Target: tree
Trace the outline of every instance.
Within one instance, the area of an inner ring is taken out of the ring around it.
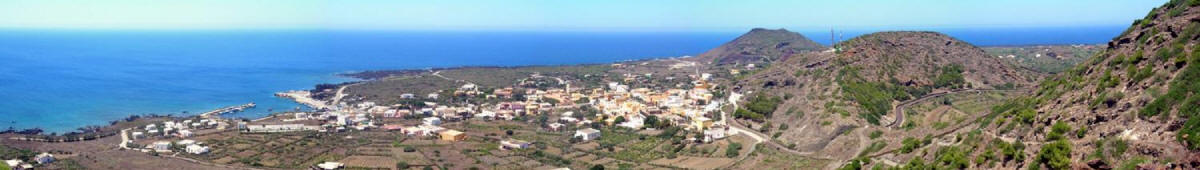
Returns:
[[[741,148],[742,147],[740,143],[732,142],[727,146],[727,147],[725,151],[725,155],[730,158],[736,157],[741,154],[739,152],[739,151]]]
[[[625,116],[619,116],[615,118],[614,123],[615,124],[620,124],[625,122],[626,121],[624,117]]]
[[[644,121],[644,126],[647,127],[659,128],[658,125],[658,120],[657,116],[647,116]]]
[[[396,163],[396,167],[399,169],[408,169],[410,165],[406,162],[404,161],[400,161]]]
[[[1043,147],[1039,153],[1036,159],[1037,164],[1030,166],[1038,166],[1043,164],[1052,169],[1065,169],[1069,168],[1071,162],[1070,157],[1071,148],[1070,144],[1065,140],[1057,140]]]
[[[596,164],[598,165],[594,165],[590,168],[588,169],[591,170],[603,170],[606,168],[602,165]]]

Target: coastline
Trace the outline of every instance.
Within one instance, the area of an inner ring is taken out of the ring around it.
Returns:
[[[314,86],[327,85],[331,85],[335,88],[340,88],[345,86],[368,81],[374,81],[385,77],[410,74],[416,74],[440,71],[481,68],[490,68],[511,69],[537,67],[554,67],[587,66],[627,63],[689,58],[694,58],[690,54],[685,56],[665,57],[659,57],[625,60],[602,63],[591,63],[569,64],[502,66],[491,66],[481,65],[427,68],[419,69],[385,69],[358,71],[344,71],[332,73],[332,75],[357,80],[338,83],[322,83],[314,84]],[[42,127],[35,127],[19,129],[10,129],[6,131],[0,131],[0,134],[14,134],[47,137],[45,138],[65,137],[70,135],[88,134],[98,132],[90,129],[103,129],[112,127],[123,122],[130,122],[146,118],[183,118],[204,116],[199,113],[210,112],[212,111],[205,111],[194,114],[180,115],[171,113],[165,114],[156,114],[154,113],[130,115],[125,118],[114,120],[110,120],[106,125],[84,125],[76,129],[48,134]],[[292,102],[314,109],[327,109],[332,107],[332,103],[311,96],[313,93],[309,90],[320,89],[318,88],[309,88],[311,89],[290,90],[274,93],[275,97],[285,98]],[[275,115],[283,112],[277,111],[258,117],[252,117],[247,119],[254,121],[262,120],[271,118]],[[368,74],[384,75],[382,76],[365,76]],[[26,132],[37,132],[37,134],[29,134]],[[214,109],[215,110],[225,109],[225,107]]]

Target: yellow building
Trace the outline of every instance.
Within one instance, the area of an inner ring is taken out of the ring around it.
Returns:
[[[713,123],[712,119],[705,117],[697,117],[693,119],[693,127],[694,127],[699,130],[707,129],[711,127]]]
[[[454,130],[446,130],[440,133],[440,135],[441,139],[445,141],[462,141],[466,140],[467,137],[465,133],[460,131]]]

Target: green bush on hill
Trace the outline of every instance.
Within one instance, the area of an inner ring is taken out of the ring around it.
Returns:
[[[1071,144],[1066,139],[1064,134],[1070,131],[1071,127],[1064,122],[1057,122],[1051,127],[1051,131],[1047,136],[1047,140],[1054,142],[1052,142],[1042,147],[1042,148],[1035,159],[1035,164],[1031,164],[1031,169],[1043,165],[1052,169],[1064,169],[1069,168],[1071,161]]]
[[[962,74],[963,70],[962,65],[952,65],[939,68],[939,74],[935,77],[934,82],[934,88],[955,88],[965,84],[965,80]]]
[[[886,82],[872,82],[865,80],[859,76],[858,69],[854,67],[847,67],[840,71],[837,80],[847,99],[857,102],[862,110],[859,116],[870,123],[878,125],[880,117],[888,113],[892,108],[892,102],[895,100],[905,100],[910,99],[916,95],[923,95],[930,90],[927,88],[918,88],[896,85],[899,82],[893,79],[890,83]]]

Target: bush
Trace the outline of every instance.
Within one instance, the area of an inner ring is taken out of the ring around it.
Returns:
[[[966,169],[970,163],[967,159],[969,151],[955,146],[950,146],[941,149],[937,152],[937,156],[934,162],[937,167],[934,169]]]
[[[775,111],[778,106],[783,100],[779,97],[763,95],[760,94],[750,100],[745,106],[750,111],[764,115],[769,117]]]
[[[730,158],[736,157],[739,155],[739,151],[741,148],[742,147],[740,143],[732,142],[727,146],[727,147],[725,151],[725,155]]]
[[[933,86],[936,88],[955,88],[965,84],[965,80],[962,74],[963,70],[962,66],[958,65],[952,65],[939,68],[939,74],[935,77]]]
[[[1047,136],[1047,140],[1061,140],[1065,139],[1064,135],[1065,133],[1070,131],[1072,129],[1071,128],[1067,123],[1059,121],[1052,125],[1051,130],[1051,131]]]
[[[1021,141],[1016,141],[1011,144],[998,139],[995,139],[993,142],[1000,150],[1004,160],[1006,161],[1013,160],[1017,162],[1023,162],[1025,157],[1024,150],[1025,146]]]
[[[1071,144],[1065,140],[1057,140],[1044,146],[1043,146],[1036,159],[1035,164],[1031,164],[1030,166],[1035,166],[1046,165],[1046,167],[1053,169],[1068,169],[1071,162],[1070,158],[1071,148]]]
[[[910,153],[923,145],[923,142],[914,138],[910,137],[905,137],[902,141],[902,146],[899,151],[902,153]]]

